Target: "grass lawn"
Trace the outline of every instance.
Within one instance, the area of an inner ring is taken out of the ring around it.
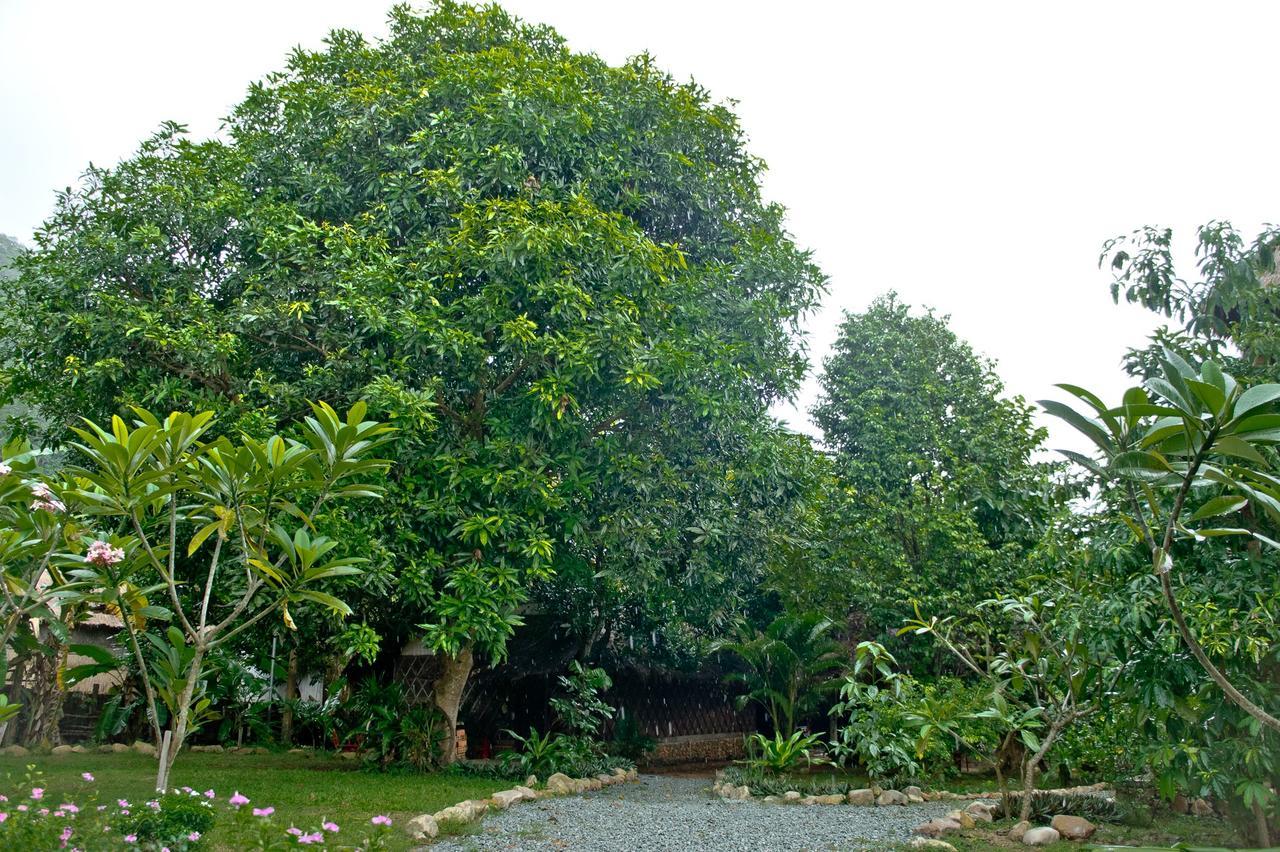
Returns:
[[[433,774],[380,774],[361,770],[357,763],[317,754],[234,755],[230,754],[186,753],[177,758],[172,779],[174,786],[188,785],[199,790],[214,789],[222,802],[236,790],[247,796],[255,807],[275,806],[277,824],[317,827],[322,819],[331,819],[346,828],[365,826],[373,815],[386,814],[395,821],[392,849],[407,849],[415,844],[400,829],[415,815],[434,812],[465,799],[487,797],[511,784],[447,773]],[[29,763],[42,773],[51,798],[57,799],[59,792],[84,790],[81,772],[92,772],[101,801],[123,798],[143,802],[154,794],[155,759],[133,753],[99,754],[18,757],[0,756],[0,792],[26,794],[23,779]],[[217,827],[209,838],[216,849],[228,848],[220,842]]]

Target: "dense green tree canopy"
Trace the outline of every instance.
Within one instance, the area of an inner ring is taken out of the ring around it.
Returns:
[[[555,31],[522,23],[495,7],[478,9],[445,1],[423,16],[397,7],[388,39],[373,44],[354,32],[336,31],[322,51],[295,51],[284,70],[255,85],[227,121],[225,141],[192,141],[178,125],[167,125],[116,168],[90,168],[81,187],[64,193],[21,267],[20,294],[0,318],[19,355],[6,364],[9,396],[30,399],[49,417],[51,435],[80,414],[102,417],[127,405],[217,409],[226,428],[260,435],[305,413],[307,398],[342,405],[360,397],[403,430],[386,502],[367,522],[383,547],[395,605],[378,607],[391,625],[423,624],[429,644],[450,655],[502,651],[532,581],[547,578],[572,551],[625,553],[625,546],[580,510],[600,488],[615,488],[623,462],[607,447],[635,440],[667,465],[689,463],[666,445],[670,433],[701,432],[725,442],[758,429],[769,403],[793,390],[805,368],[795,324],[820,293],[822,276],[782,230],[782,210],[759,196],[760,161],[748,155],[736,117],[693,83],[678,84],[642,56],[618,68],[568,50]],[[682,568],[699,571],[704,564],[683,554]]]
[[[951,331],[945,319],[928,312],[915,315],[892,294],[875,300],[864,313],[847,316],[821,379],[822,394],[812,413],[832,456],[834,480],[827,486],[822,583],[804,592],[826,598],[834,612],[850,606],[878,631],[898,628],[917,602],[929,613],[958,613],[1001,590],[1009,577],[1023,570],[1021,560],[1042,531],[1049,510],[1044,498],[1055,493],[1046,471],[1031,460],[1043,434],[1032,425],[1030,408],[1019,398],[1006,398],[994,369]]]

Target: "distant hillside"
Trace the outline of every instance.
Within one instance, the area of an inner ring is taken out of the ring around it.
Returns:
[[[4,234],[0,234],[0,279],[13,277],[12,271],[8,268],[11,263],[24,248],[18,241]]]

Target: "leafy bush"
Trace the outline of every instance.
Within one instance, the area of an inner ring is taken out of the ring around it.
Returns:
[[[785,792],[794,790],[804,795],[819,795],[846,794],[851,790],[869,786],[863,779],[836,773],[806,773],[794,774],[776,773],[749,766],[730,766],[721,771],[725,781],[736,786],[747,785],[755,795],[769,795],[782,796]]]
[[[558,679],[563,695],[550,698],[550,705],[560,721],[571,733],[586,737],[593,737],[598,735],[604,723],[613,717],[613,710],[599,695],[612,687],[612,681],[602,668],[586,668],[576,660],[570,664],[570,675],[561,675]]]
[[[1120,822],[1123,818],[1122,810],[1112,798],[1099,795],[1083,794],[1057,794],[1046,791],[1036,791],[1031,798],[1030,820],[1034,823],[1043,823],[1049,821],[1056,814],[1066,814],[1082,817],[1093,822]]]
[[[398,765],[424,771],[438,767],[441,758],[445,727],[442,714],[433,706],[409,706],[398,684],[381,685],[372,679],[365,682],[349,702],[346,708],[352,720],[350,735],[361,738],[366,749],[366,762],[382,770]]]
[[[605,753],[600,744],[587,738],[561,734],[542,734],[532,728],[527,738],[508,731],[521,745],[521,751],[508,751],[499,756],[498,765],[505,778],[522,778],[530,774],[544,778],[558,772],[577,778],[588,777],[603,773],[610,773],[614,768],[634,769],[634,762],[626,758]]]
[[[624,758],[634,762],[639,762],[656,747],[656,740],[642,732],[632,717],[623,717],[615,724],[612,741],[606,745],[606,750],[609,754]]]
[[[779,732],[770,738],[758,733],[750,736],[747,741],[749,757],[741,763],[753,768],[777,774],[790,771],[796,768],[802,759],[809,768],[816,763],[828,763],[825,758],[815,757],[813,753],[822,740],[820,735],[796,731],[786,738]]]
[[[139,845],[176,850],[193,850],[203,848],[202,838],[215,826],[216,818],[212,803],[193,791],[189,794],[166,794],[143,805],[139,805],[113,818],[110,823],[113,831],[120,837],[135,836]]]

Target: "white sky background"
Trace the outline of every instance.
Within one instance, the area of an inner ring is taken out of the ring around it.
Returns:
[[[998,364],[1009,390],[1033,399],[1055,394],[1053,382],[1077,382],[1115,399],[1126,384],[1118,360],[1157,323],[1139,308],[1113,306],[1096,256],[1104,239],[1146,224],[1172,225],[1189,240],[1195,226],[1214,218],[1230,219],[1249,234],[1277,216],[1275,57],[1280,37],[1280,4],[1258,2],[884,3],[508,0],[506,7],[525,18],[555,25],[576,51],[595,52],[614,64],[645,49],[681,80],[692,75],[719,99],[734,99],[754,152],[769,163],[765,194],[790,208],[789,227],[832,280],[824,309],[808,321],[815,374],[844,310],[860,310],[877,294],[895,288],[906,301],[950,313],[955,330]],[[115,163],[167,118],[186,123],[197,136],[211,135],[252,80],[280,67],[293,44],[317,48],[328,29],[348,26],[372,36],[384,32],[387,3],[319,0],[187,1],[0,0],[0,231],[25,240],[52,208],[54,189],[72,184],[88,162]],[[778,412],[800,429],[816,391],[812,377],[797,404]],[[1050,446],[1082,446],[1071,430],[1051,423]]]

